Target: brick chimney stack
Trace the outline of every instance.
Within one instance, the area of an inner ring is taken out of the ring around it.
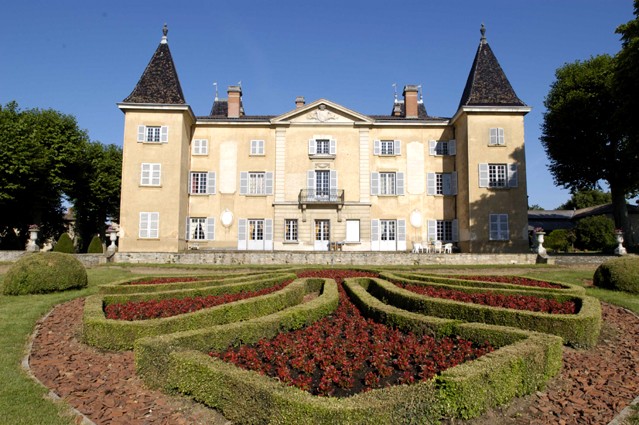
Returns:
[[[242,91],[240,86],[229,86],[227,91],[228,95],[228,118],[239,118],[241,114],[241,101]]]
[[[305,98],[302,96],[298,96],[297,98],[296,96],[295,102],[296,108],[300,108],[304,106],[305,104]]]
[[[406,85],[403,92],[405,109],[405,118],[418,118],[418,85]]]

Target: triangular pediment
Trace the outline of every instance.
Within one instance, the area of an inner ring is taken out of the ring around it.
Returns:
[[[272,123],[328,124],[326,125],[341,123],[366,122],[374,122],[371,118],[325,99],[320,99],[313,102],[276,117],[271,120]]]

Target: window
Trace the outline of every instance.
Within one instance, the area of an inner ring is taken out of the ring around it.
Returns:
[[[273,195],[273,172],[240,172],[240,195]]]
[[[458,242],[458,221],[455,219],[451,220],[428,220],[428,238],[431,240],[437,240],[451,242]]]
[[[396,220],[380,220],[380,241],[396,241]]]
[[[215,219],[212,217],[207,218],[193,217],[187,218],[186,240],[214,240],[215,228]]]
[[[506,164],[488,164],[489,182],[489,187],[506,187],[506,178],[507,174],[506,169]]]
[[[379,173],[375,172],[371,174],[371,195],[404,195],[404,173],[400,172],[383,172]]]
[[[160,186],[161,182],[161,163],[141,163],[141,171],[140,186]]]
[[[208,155],[208,140],[206,139],[196,139],[193,141],[192,150],[192,154],[195,155]]]
[[[391,156],[396,156],[401,155],[401,142],[398,140],[374,140],[374,155]]]
[[[439,141],[431,140],[429,143],[429,154],[435,156],[439,156],[456,155],[456,140],[443,141]]]
[[[489,217],[490,231],[489,240],[509,240],[508,215],[506,214],[490,214]]]
[[[507,164],[489,164],[483,163],[479,165],[479,187],[500,188],[513,188],[518,186],[518,169],[517,164],[513,163]]]
[[[308,140],[308,152],[310,156],[316,155],[325,157],[328,156],[332,156],[336,155],[336,140],[326,136],[317,136]]]
[[[298,219],[285,219],[285,241],[290,242],[297,242],[298,238]]]
[[[494,146],[501,146],[505,145],[504,130],[503,128],[490,128],[489,133],[489,145]]]
[[[264,240],[264,220],[260,220],[250,219],[248,222],[248,240]]]
[[[360,220],[350,219],[346,221],[346,242],[360,242]]]
[[[251,140],[250,155],[259,156],[265,155],[264,142],[264,140]]]
[[[139,238],[159,238],[159,212],[140,212],[139,233]]]
[[[149,126],[139,125],[138,128],[138,135],[137,140],[138,142],[157,143],[168,143],[168,126]]]
[[[189,193],[192,194],[215,194],[216,190],[215,187],[216,181],[215,176],[215,172],[190,172]]]

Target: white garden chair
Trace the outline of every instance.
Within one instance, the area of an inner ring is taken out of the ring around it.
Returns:
[[[453,243],[448,243],[444,244],[443,252],[446,253],[452,254]]]
[[[433,251],[436,253],[442,253],[442,242],[438,240],[435,240],[433,244]]]

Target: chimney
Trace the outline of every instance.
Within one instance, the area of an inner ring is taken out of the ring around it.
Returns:
[[[405,118],[418,118],[418,101],[417,103],[418,95],[418,85],[406,85],[403,92],[405,109]]]
[[[305,104],[305,98],[302,96],[298,96],[297,98],[296,96],[295,102],[296,108],[300,108],[304,106]]]
[[[229,86],[227,91],[228,95],[228,118],[239,118],[241,114],[241,100],[242,92],[240,86]]]

